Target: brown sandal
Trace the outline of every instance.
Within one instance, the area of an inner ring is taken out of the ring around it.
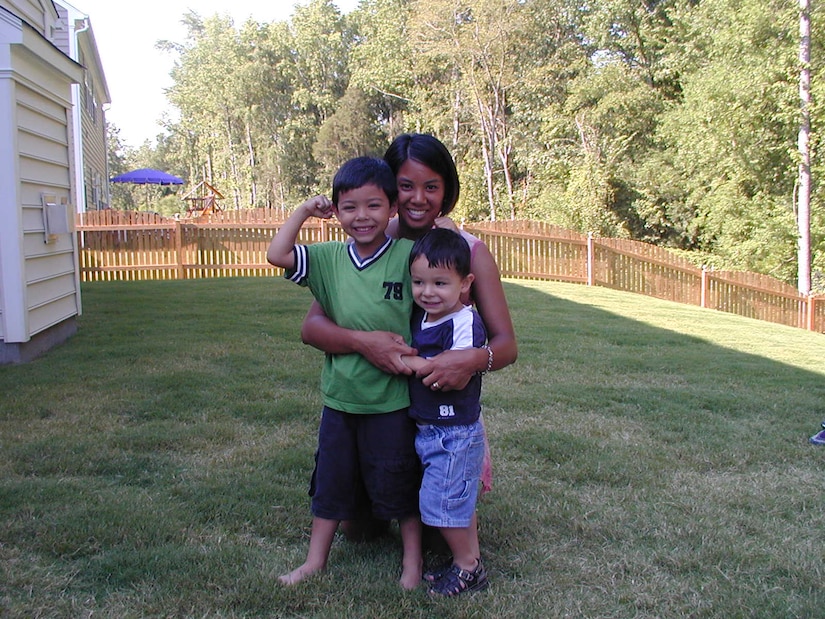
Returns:
[[[487,588],[489,584],[486,570],[479,558],[477,566],[473,571],[467,571],[453,564],[441,576],[437,581],[433,583],[427,592],[434,597],[453,597],[465,593],[480,591]]]
[[[441,579],[446,572],[453,566],[452,556],[450,558],[426,571],[422,575],[423,580],[429,583],[434,583]]]

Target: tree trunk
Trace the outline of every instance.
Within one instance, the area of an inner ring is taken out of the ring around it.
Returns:
[[[798,147],[800,159],[799,169],[797,223],[798,227],[798,291],[803,294],[808,294],[811,289],[811,251],[810,228],[811,175],[809,142],[810,134],[810,114],[811,92],[810,57],[810,0],[799,0],[800,14],[800,48],[799,52],[800,70],[799,90],[800,94],[800,124],[798,138]]]
[[[257,186],[255,177],[256,163],[255,151],[250,124],[247,120],[245,123],[247,148],[249,159],[251,203],[250,206],[255,207],[257,206]]]
[[[490,214],[490,221],[496,221],[495,193],[494,176],[495,146],[496,137],[494,131],[489,126],[489,120],[486,115],[487,111],[480,97],[476,93],[476,102],[479,114],[479,122],[481,142],[484,165],[484,170]]]

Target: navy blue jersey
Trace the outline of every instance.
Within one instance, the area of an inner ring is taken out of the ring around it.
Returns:
[[[412,321],[412,346],[418,349],[420,356],[430,358],[446,350],[457,350],[481,347],[486,341],[486,330],[480,316],[471,307],[465,307],[432,323],[427,321],[427,315],[416,306]],[[480,412],[481,375],[475,375],[464,389],[449,391],[433,390],[423,385],[422,381],[413,375],[410,379],[410,416],[420,423],[447,425],[464,425],[473,423],[478,419]]]

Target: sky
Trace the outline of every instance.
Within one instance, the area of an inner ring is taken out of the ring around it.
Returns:
[[[173,65],[174,55],[155,49],[155,41],[162,40],[184,42],[185,30],[181,23],[181,17],[191,9],[202,17],[209,17],[215,14],[228,15],[238,28],[250,17],[260,22],[287,21],[293,15],[295,5],[307,5],[309,0],[142,0],[125,4],[117,0],[68,0],[74,7],[89,16],[103,67],[111,101],[106,111],[107,121],[119,128],[121,140],[125,146],[137,148],[147,140],[154,144],[155,137],[164,131],[158,122],[169,109],[163,90],[171,85],[169,74]],[[333,0],[344,14],[356,8],[359,0]]]

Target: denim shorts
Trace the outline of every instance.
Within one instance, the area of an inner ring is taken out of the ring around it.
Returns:
[[[475,511],[485,450],[483,425],[478,421],[469,425],[446,426],[436,425],[418,425],[415,443],[417,452],[423,466],[423,477],[419,494],[419,506],[423,523],[430,526],[446,528],[463,528],[468,526]]]
[[[384,414],[352,414],[324,407],[320,426],[315,468],[310,484],[311,508],[314,516],[331,520],[351,520],[370,516],[385,520],[402,519],[417,516],[418,508],[417,502],[420,477],[420,466],[414,447],[416,428],[406,409]]]

